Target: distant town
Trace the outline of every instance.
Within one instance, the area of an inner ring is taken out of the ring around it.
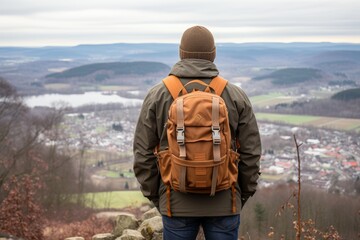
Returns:
[[[344,193],[345,192],[352,193],[356,184],[360,184],[359,178],[360,168],[360,144],[358,135],[339,131],[310,128],[285,126],[272,124],[260,123],[260,129],[263,145],[263,154],[261,164],[261,170],[263,175],[261,184],[265,186],[271,184],[275,181],[297,181],[297,164],[296,147],[293,137],[294,133],[300,145],[301,173],[302,182],[334,192]]]
[[[72,146],[79,147],[85,144],[87,148],[121,152],[128,152],[132,150],[133,135],[135,128],[134,111],[138,114],[138,110],[134,110],[133,108],[125,108],[118,111],[104,111],[98,112],[69,114],[65,116],[63,124],[66,136],[67,135],[68,137],[66,142]]]
[[[276,183],[297,181],[297,164],[296,149],[293,134],[301,144],[300,150],[302,182],[330,191],[335,192],[352,194],[356,184],[360,184],[360,141],[358,134],[349,132],[312,128],[281,125],[259,122],[260,133],[262,137],[263,153],[261,161],[261,178],[260,185],[264,187],[270,186]],[[67,143],[77,148],[85,144],[88,149],[92,149],[122,153],[126,153],[131,156],[133,137],[137,117],[139,112],[139,108],[124,108],[117,111],[105,111],[77,114],[69,114],[64,117],[63,127]],[[127,161],[132,162],[132,156]]]

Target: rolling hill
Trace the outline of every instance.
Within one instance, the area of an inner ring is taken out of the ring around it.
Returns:
[[[166,75],[170,71],[170,67],[162,63],[156,62],[150,62],[140,61],[138,62],[119,62],[97,63],[84,65],[68,69],[61,72],[48,74],[44,78],[44,82],[48,84],[58,83],[87,84],[123,85],[140,85],[145,84],[152,85],[156,79]]]
[[[313,59],[319,61],[317,62],[321,62],[325,60],[329,62],[338,61],[343,61],[360,62],[360,51],[348,50],[338,50],[336,51],[326,51],[319,54],[313,57]]]
[[[351,88],[353,89],[348,89],[337,93],[332,96],[331,98],[336,100],[347,101],[360,99],[360,88]]]
[[[156,82],[169,72],[171,66],[179,60],[178,44],[172,43],[132,43],[115,43],[113,44],[87,44],[75,46],[21,47],[0,47],[0,75],[16,86],[22,93],[29,94],[42,93],[48,91],[54,91],[54,87],[61,86],[55,84],[67,84],[69,90],[76,86],[83,85],[83,91],[94,89],[93,85],[129,85],[133,86],[144,83],[148,86]],[[262,93],[271,89],[300,87],[306,89],[323,86],[327,86],[330,81],[343,85],[344,81],[352,81],[351,85],[360,84],[360,44],[332,43],[217,43],[217,55],[215,63],[223,76],[239,84],[249,92]],[[147,72],[146,61],[154,65],[149,70],[155,69],[157,63],[161,72]],[[131,63],[128,67],[122,66],[124,62]],[[252,78],[257,81],[246,81]],[[60,73],[57,71],[69,69]],[[322,79],[318,78],[320,73]],[[91,67],[95,67],[92,72]]]
[[[154,62],[111,62],[109,63],[98,63],[85,65],[69,69],[62,72],[49,74],[44,77],[49,78],[58,78],[56,79],[65,78],[84,77],[95,73],[99,71],[106,71],[111,73],[114,75],[130,75],[128,74],[142,75],[161,72],[170,70],[168,66],[162,63]]]
[[[260,80],[270,79],[273,84],[278,85],[288,85],[301,83],[309,81],[315,79],[321,79],[323,74],[321,70],[309,68],[287,68],[283,69],[277,70],[269,74],[253,78],[253,80],[261,81]]]

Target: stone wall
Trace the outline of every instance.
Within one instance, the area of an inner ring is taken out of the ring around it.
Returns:
[[[140,219],[137,219],[135,215],[130,213],[124,212],[103,212],[96,214],[96,218],[106,218],[112,221],[114,225],[113,231],[110,233],[100,233],[93,236],[90,240],[163,240],[163,227],[162,218],[156,207],[147,211],[142,215]],[[0,233],[0,240],[25,240],[9,235]],[[69,237],[63,240],[85,240],[85,238],[81,236],[72,236],[74,237]],[[201,227],[196,240],[205,240]]]
[[[162,235],[163,229],[162,219],[160,213],[154,208],[144,213],[141,219],[137,219],[134,214],[126,213],[117,213],[105,215],[101,217],[109,217],[114,223],[114,229],[112,233],[103,233],[92,236],[92,240],[161,240],[163,239]],[[75,236],[64,239],[67,240],[85,240],[82,236]]]

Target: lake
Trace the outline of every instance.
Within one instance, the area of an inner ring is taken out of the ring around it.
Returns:
[[[25,97],[24,102],[30,107],[40,106],[47,107],[59,107],[63,106],[76,107],[87,105],[105,104],[114,103],[120,103],[126,106],[140,106],[144,100],[138,99],[133,99],[121,97],[115,94],[104,94],[101,92],[86,92],[83,94],[47,94],[35,96]]]

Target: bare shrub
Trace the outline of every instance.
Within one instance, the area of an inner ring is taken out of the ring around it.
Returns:
[[[12,176],[3,186],[4,191],[8,193],[6,198],[0,203],[0,232],[4,232],[30,240],[38,240],[43,239],[42,235],[43,223],[43,210],[40,203],[36,198],[36,193],[42,186],[39,178],[28,174],[20,176]]]

